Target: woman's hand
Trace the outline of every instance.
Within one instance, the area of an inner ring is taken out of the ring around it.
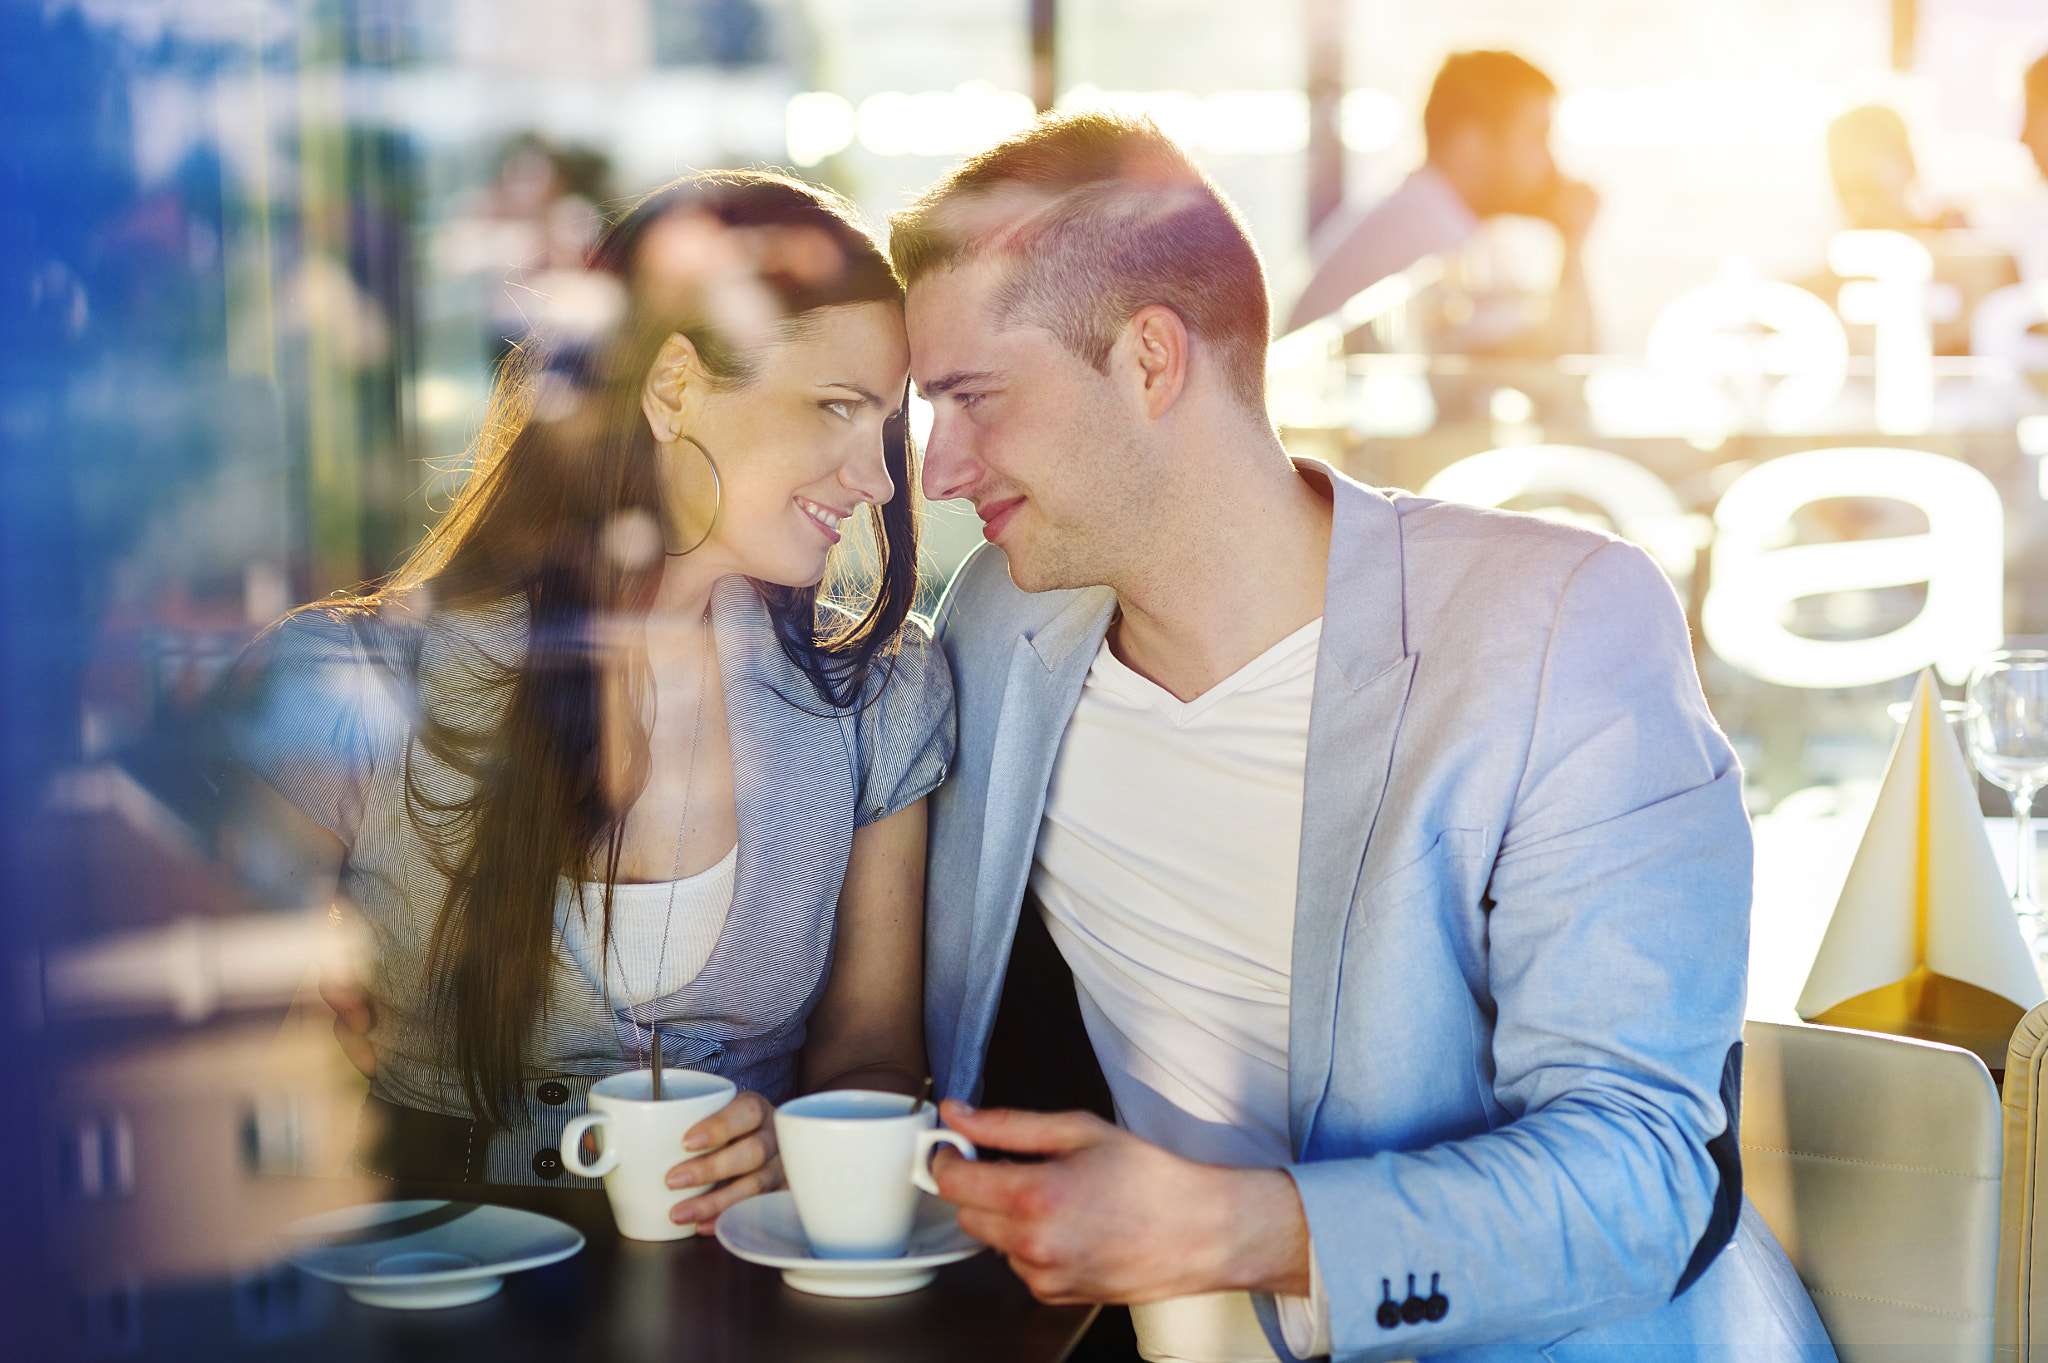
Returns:
[[[319,981],[319,995],[335,1014],[333,1026],[334,1034],[346,1058],[367,1079],[374,1078],[376,1067],[375,1051],[368,1037],[375,1024],[374,1001],[367,989],[351,974],[337,974],[323,971]]]
[[[783,1172],[772,1120],[773,1106],[759,1093],[742,1090],[724,1109],[696,1124],[685,1135],[683,1145],[691,1156],[670,1169],[665,1179],[671,1190],[712,1186],[695,1196],[679,1202],[671,1209],[671,1219],[680,1224],[695,1223],[702,1234],[713,1231],[718,1215],[740,1201],[783,1185]]]

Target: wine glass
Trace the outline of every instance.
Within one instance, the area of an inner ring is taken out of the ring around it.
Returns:
[[[1991,653],[1973,669],[1967,688],[1966,734],[1973,761],[1982,776],[2010,793],[2016,836],[2013,897],[2015,911],[2034,930],[2042,927],[2036,884],[2036,853],[2032,821],[2033,798],[2048,780],[2048,650],[2016,650]]]

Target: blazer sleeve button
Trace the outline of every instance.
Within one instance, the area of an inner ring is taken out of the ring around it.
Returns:
[[[1401,1308],[1391,1299],[1390,1281],[1383,1278],[1383,1300],[1378,1306],[1375,1317],[1378,1324],[1384,1329],[1393,1329],[1401,1324]]]
[[[1410,1325],[1420,1323],[1425,1317],[1426,1307],[1424,1299],[1416,1294],[1414,1276],[1409,1274],[1409,1284],[1408,1295],[1398,1308],[1402,1322]]]
[[[1427,1321],[1434,1323],[1443,1320],[1449,1311],[1449,1300],[1438,1286],[1440,1274],[1433,1273],[1431,1279],[1432,1294],[1424,1301],[1424,1316]]]
[[[534,1155],[531,1164],[534,1173],[543,1180],[551,1181],[560,1177],[563,1171],[563,1167],[559,1151],[553,1148],[542,1148]]]

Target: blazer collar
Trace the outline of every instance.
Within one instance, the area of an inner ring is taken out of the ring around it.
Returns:
[[[1344,475],[1319,459],[1296,457],[1296,467],[1329,483],[1333,498],[1333,524],[1326,582],[1324,623],[1319,652],[1355,690],[1407,656],[1402,590],[1403,573],[1399,518],[1391,498]],[[1319,675],[1318,700],[1324,694]]]
[[[1099,650],[1115,611],[1115,595],[1109,587],[1096,587],[1075,592],[1072,599],[1046,623],[1027,636],[1026,640],[1049,674],[1061,675],[1073,666],[1077,650],[1090,665]],[[1085,676],[1085,665],[1080,675]]]

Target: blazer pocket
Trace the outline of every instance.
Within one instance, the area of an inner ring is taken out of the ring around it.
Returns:
[[[1485,830],[1455,827],[1441,830],[1421,853],[1370,881],[1358,892],[1357,903],[1364,904],[1391,898],[1397,901],[1405,898],[1418,887],[1414,884],[1431,868],[1453,862],[1478,861],[1484,854]]]
[[[1347,1106],[1353,1118],[1387,1128],[1464,1135],[1486,1130],[1493,1111],[1478,1059],[1485,1041],[1473,1001],[1478,989],[1472,963],[1483,927],[1472,922],[1469,906],[1481,895],[1488,876],[1485,829],[1445,827],[1391,869],[1373,876],[1351,901],[1335,959],[1327,967],[1332,986],[1328,1073],[1322,1091],[1338,1081],[1351,1090],[1350,1101],[1380,1109],[1369,1119]],[[1427,1037],[1427,1045],[1405,1045],[1394,1037]],[[1403,1115],[1392,1119],[1384,1108],[1391,1101]],[[1295,999],[1304,997],[1298,973]]]

